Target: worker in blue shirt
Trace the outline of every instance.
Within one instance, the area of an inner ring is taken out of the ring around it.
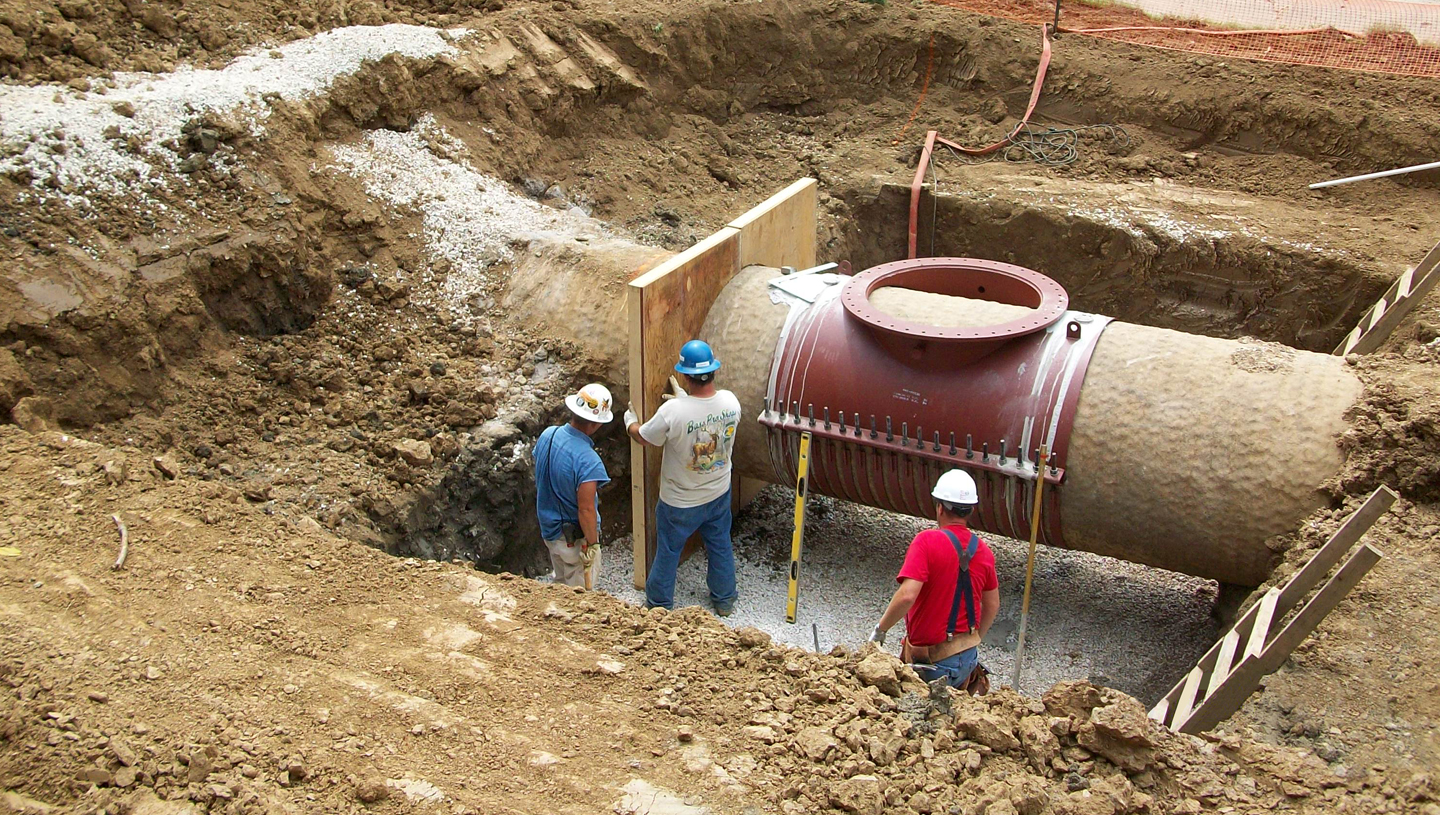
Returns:
[[[594,445],[593,435],[613,419],[611,394],[604,386],[591,383],[565,399],[572,416],[567,424],[547,428],[536,441],[534,458],[538,516],[542,537],[549,552],[557,583],[592,588],[600,567],[598,488],[610,480]]]

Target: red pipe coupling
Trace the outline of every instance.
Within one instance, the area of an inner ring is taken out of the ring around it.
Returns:
[[[835,293],[791,313],[778,344],[761,422],[767,429],[771,462],[781,483],[794,482],[799,433],[811,432],[810,489],[841,499],[923,517],[935,514],[929,491],[942,472],[960,466],[975,475],[980,499],[975,526],[1014,539],[1029,537],[1030,509],[1037,476],[1063,486],[1069,438],[1088,361],[1109,318],[1067,310],[1068,296],[1059,284],[1036,271],[998,262],[956,258],[925,258],[882,264],[853,277]],[[888,286],[993,301],[1034,309],[1025,317],[997,325],[959,328],[913,323],[878,311],[868,300],[873,291]],[[1063,547],[1059,510],[1064,487],[1045,490],[1040,541]],[[1050,449],[1050,466],[1041,474],[1036,462],[1041,444]]]

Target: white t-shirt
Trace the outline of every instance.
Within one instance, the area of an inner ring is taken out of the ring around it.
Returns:
[[[730,487],[735,432],[739,425],[741,410],[738,399],[729,390],[718,390],[713,396],[702,398],[687,396],[665,401],[652,418],[640,427],[639,432],[650,443],[664,446],[659,500],[673,507],[693,507],[708,503],[722,496]]]

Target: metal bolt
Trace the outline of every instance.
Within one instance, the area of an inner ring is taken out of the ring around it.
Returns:
[[[768,417],[770,410],[770,401],[768,397],[765,397],[762,401],[762,416]]]
[[[831,423],[830,419],[828,406],[823,409],[824,419],[824,428],[828,431],[831,427]]]
[[[813,403],[809,403],[807,406],[807,410],[809,423],[810,427],[814,427],[816,423],[815,420],[813,407]]]
[[[982,462],[988,462],[988,442],[984,442],[982,445]]]
[[[887,430],[886,435],[887,444],[893,442],[892,419],[887,414],[886,421],[886,426]]]
[[[902,423],[902,429],[901,442],[902,446],[908,446],[908,423]]]
[[[949,435],[949,446],[948,453],[951,457],[957,455],[958,451],[955,442],[955,433],[951,432]]]
[[[874,414],[870,414],[870,438],[875,440],[878,436],[876,428],[876,418]]]
[[[916,437],[917,443],[917,449],[923,449],[924,445],[923,436],[923,428],[917,424],[917,433]]]
[[[938,453],[941,451],[940,436],[939,431],[935,431],[933,437],[933,452]]]
[[[857,438],[861,437],[862,433],[861,422],[861,417],[859,413],[855,413],[855,419],[854,436]],[[872,426],[873,424],[873,416],[872,418]]]
[[[801,414],[800,414],[798,401],[792,401],[791,406],[791,410],[795,423],[799,424],[801,420]]]
[[[966,435],[966,459],[973,459],[973,453],[972,436],[969,434]]]
[[[845,412],[840,410],[838,424],[841,434],[843,435],[845,431]]]
[[[1007,451],[1007,443],[1006,439],[1002,438],[1000,444],[999,462],[1002,466],[1005,464],[1008,458]]]

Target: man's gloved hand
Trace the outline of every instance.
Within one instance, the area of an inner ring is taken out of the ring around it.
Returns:
[[[868,641],[884,646],[887,632],[881,630],[878,625],[871,631]]]
[[[627,405],[627,408],[624,414],[623,420],[627,429],[632,425],[638,423],[638,418],[632,406]]]
[[[684,390],[676,378],[673,375],[669,377],[669,386],[672,391],[662,395],[662,400],[667,400],[679,397],[688,396],[688,392]]]

